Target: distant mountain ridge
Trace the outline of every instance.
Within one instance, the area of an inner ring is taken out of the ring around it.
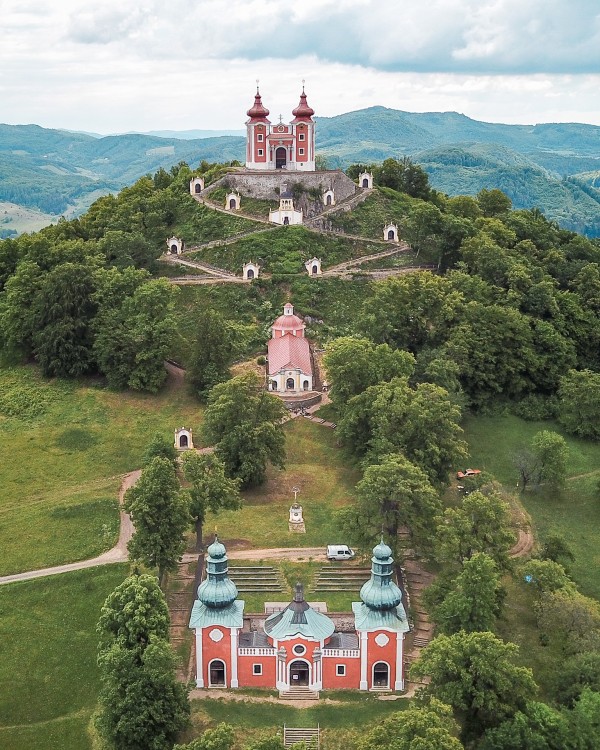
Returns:
[[[411,113],[377,106],[317,120],[317,149],[333,167],[344,168],[352,163],[371,163],[392,157],[410,156],[428,171],[433,186],[449,194],[473,194],[484,188],[500,188],[509,195],[515,208],[537,207],[564,226],[593,236],[600,236],[600,192],[595,174],[600,172],[600,126],[573,123],[510,125],[481,122],[455,112]],[[52,216],[80,214],[100,194],[118,190],[146,174],[185,161],[194,168],[201,161],[244,161],[245,137],[233,135],[199,138],[189,137],[206,131],[185,131],[175,138],[172,131],[158,131],[154,134],[129,134],[108,136],[47,129],[34,125],[0,125],[0,200],[41,210],[48,222]],[[10,215],[0,227],[5,234],[11,232]]]

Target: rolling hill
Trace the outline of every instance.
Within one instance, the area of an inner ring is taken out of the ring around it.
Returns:
[[[377,106],[329,118],[317,118],[317,148],[332,167],[344,168],[353,162],[372,163],[391,157],[411,156],[428,171],[433,186],[451,195],[463,193],[472,194],[483,188],[501,188],[511,197],[515,208],[537,207],[567,228],[600,237],[600,197],[597,175],[600,171],[600,127],[582,124],[504,125],[477,121],[455,112],[433,113],[410,113]],[[195,131],[186,132],[177,137],[148,134],[130,134],[99,137],[89,134],[45,129],[35,125],[0,125],[0,201],[40,211],[40,227],[61,215],[74,216],[85,210],[99,195],[118,190],[146,174],[185,161],[193,167],[201,161],[227,161],[244,158],[244,138],[239,136],[189,138]],[[0,229],[0,237],[27,230],[6,210]]]

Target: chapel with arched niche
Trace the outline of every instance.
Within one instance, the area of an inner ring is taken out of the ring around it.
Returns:
[[[402,601],[402,592],[393,579],[392,550],[382,541],[373,549],[371,575],[360,590],[360,601],[352,603],[352,613],[343,613],[341,617],[328,616],[325,603],[310,603],[305,600],[303,586],[298,582],[291,603],[270,603],[269,612],[253,614],[244,614],[245,602],[237,599],[238,591],[230,577],[225,546],[216,538],[208,548],[206,560],[206,577],[198,589],[189,624],[195,635],[196,686],[211,688],[259,687],[277,689],[283,694],[300,687],[316,692],[325,689],[351,689],[379,691],[403,691],[405,683],[403,652],[404,636],[410,629]]]
[[[258,84],[253,106],[247,111],[248,119],[246,123],[247,132],[246,155],[246,168],[252,170],[274,170],[315,171],[315,123],[313,119],[314,111],[308,104],[303,85],[298,106],[292,110],[293,119],[288,123],[284,123],[281,115],[278,123],[274,124],[268,119],[269,111],[263,104]]]

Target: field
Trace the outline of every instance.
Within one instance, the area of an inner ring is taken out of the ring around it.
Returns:
[[[201,418],[201,410],[183,388],[166,387],[158,396],[112,392],[94,381],[69,382],[43,379],[32,366],[0,369],[0,549],[0,575],[49,566],[91,557],[112,547],[118,535],[117,497],[122,475],[139,467],[143,451],[151,436],[158,431],[170,437],[174,428],[183,424],[197,428]]]
[[[520,495],[523,505],[532,517],[536,538],[543,540],[548,533],[557,532],[563,535],[575,554],[575,561],[569,564],[569,569],[581,591],[587,595],[600,599],[600,578],[597,573],[600,563],[600,500],[597,489],[600,478],[600,445],[563,434],[559,425],[551,422],[528,422],[511,415],[468,418],[464,425],[473,466],[490,471],[510,490],[516,490],[517,474],[513,464],[513,456],[519,449],[528,445],[534,434],[543,429],[559,432],[565,437],[569,451],[567,479],[563,490],[555,491],[543,486]]]
[[[106,597],[125,578],[125,565],[112,565],[83,571],[0,587],[0,727],[0,747],[4,750],[80,750],[89,747],[87,727],[96,703],[98,688],[98,671],[96,663],[97,636],[95,630],[101,607]]]
[[[360,477],[359,471],[348,465],[340,449],[336,447],[336,432],[301,418],[286,423],[287,458],[285,472],[270,467],[266,483],[259,488],[243,492],[243,508],[239,511],[226,511],[215,517],[208,516],[204,530],[218,528],[219,535],[227,546],[235,540],[240,547],[322,546],[339,541],[339,530],[336,523],[335,510],[350,502],[353,495],[353,488]],[[294,498],[292,487],[299,487],[298,502],[302,505],[306,528],[306,534],[295,534],[288,531],[289,508]]]

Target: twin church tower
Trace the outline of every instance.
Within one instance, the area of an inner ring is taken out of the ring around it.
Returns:
[[[295,171],[315,172],[315,123],[312,117],[315,111],[307,104],[307,96],[303,87],[298,106],[292,112],[294,119],[287,124],[283,123],[281,115],[278,123],[274,124],[268,119],[269,111],[263,104],[258,86],[253,105],[247,112],[248,118],[247,123],[246,168],[253,170],[272,170],[285,169]]]

